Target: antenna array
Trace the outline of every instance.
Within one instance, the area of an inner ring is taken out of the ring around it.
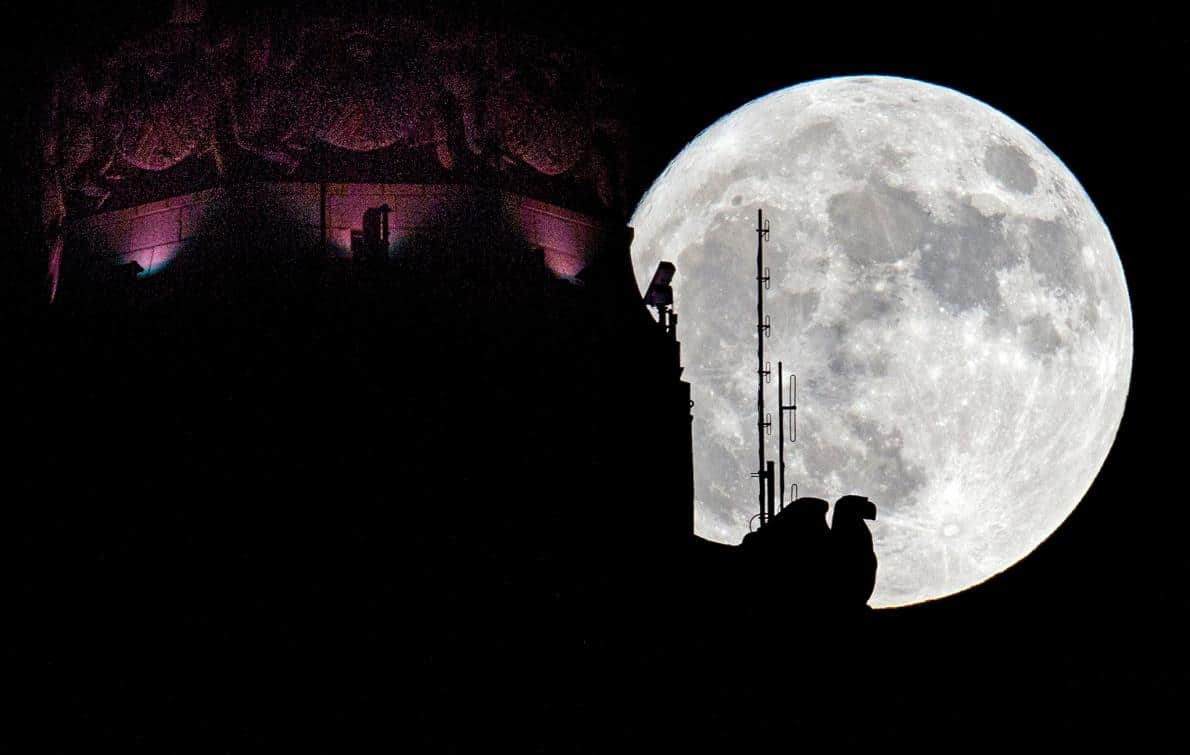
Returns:
[[[756,234],[757,238],[756,278],[757,286],[757,404],[758,468],[750,475],[758,480],[758,495],[759,513],[751,519],[763,527],[775,516],[775,483],[774,462],[766,461],[765,446],[766,435],[771,435],[773,421],[771,415],[765,412],[764,386],[771,381],[771,364],[765,361],[764,342],[772,334],[771,319],[764,311],[764,291],[771,287],[771,273],[764,265],[764,243],[770,237],[770,223],[763,218],[763,210],[758,209]],[[790,376],[790,404],[785,404],[783,364],[778,362],[779,489],[781,511],[785,504],[785,469],[786,417],[789,416],[790,442],[796,442],[797,383],[795,373]],[[791,500],[797,500],[797,487],[794,483],[790,488]]]

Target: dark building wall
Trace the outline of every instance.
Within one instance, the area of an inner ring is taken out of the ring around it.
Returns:
[[[82,338],[85,364],[69,370],[100,402],[129,407],[130,415],[173,416],[171,431],[213,433],[194,453],[208,455],[261,416],[269,433],[285,426],[279,437],[262,436],[232,456],[254,457],[271,443],[292,448],[274,461],[285,471],[294,458],[335,459],[360,445],[386,459],[350,485],[354,495],[374,499],[390,490],[421,490],[417,482],[384,480],[387,469],[420,474],[431,467],[457,484],[430,487],[449,498],[517,493],[535,501],[531,511],[505,511],[498,518],[548,541],[557,531],[574,540],[634,540],[642,548],[660,538],[679,544],[692,533],[688,386],[680,380],[678,344],[661,331],[640,301],[629,259],[630,232],[561,208],[508,194],[453,186],[327,185],[327,250],[318,256],[320,188],[317,184],[255,184],[188,195],[89,218],[72,227],[60,311],[66,339]],[[367,209],[385,202],[392,207],[389,262],[379,267],[341,263],[345,237]],[[113,280],[110,271],[120,262],[137,262],[147,270],[140,280]],[[236,458],[227,468],[251,481],[263,470]],[[422,503],[461,517],[474,504],[461,501],[446,507]],[[249,415],[224,412],[221,395]],[[391,429],[374,424],[377,416],[391,416]],[[458,471],[484,468],[482,476]]]
[[[75,680],[120,680],[102,724],[167,689],[188,710],[200,709],[192,691],[219,689],[222,709],[210,715],[216,740],[272,731],[364,694],[421,716],[424,732],[450,735],[447,720],[472,690],[485,697],[475,715],[522,707],[506,698],[508,674],[537,674],[552,696],[580,691],[607,660],[627,668],[674,612],[691,520],[688,388],[680,380],[676,346],[645,310],[631,272],[628,229],[608,229],[574,277],[560,277],[500,200],[446,214],[447,223],[381,265],[360,265],[331,258],[293,260],[276,223],[253,234],[197,234],[172,266],[153,276],[104,286],[95,298],[64,295],[52,308],[21,422],[38,506],[25,509],[29,569],[40,574],[36,616],[50,615],[35,640]],[[213,228],[243,227],[243,206],[235,216],[206,213]],[[380,690],[398,690],[413,702],[390,703]],[[186,260],[219,260],[217,265],[187,267]],[[161,286],[183,271],[185,285]]]

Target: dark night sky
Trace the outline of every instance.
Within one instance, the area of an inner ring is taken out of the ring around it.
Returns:
[[[1181,114],[1190,73],[1190,34],[1179,19],[1131,4],[1085,5],[1068,14],[1034,3],[823,5],[812,12],[791,3],[735,6],[709,11],[693,4],[665,7],[614,1],[584,7],[479,1],[450,3],[450,12],[559,37],[597,51],[635,81],[639,138],[638,195],[687,141],[723,114],[772,90],[822,76],[865,73],[907,76],[949,86],[997,107],[1037,135],[1075,173],[1108,224],[1124,264],[1134,312],[1135,355],[1129,404],[1112,454],[1086,500],[1059,531],[1021,565],[983,586],[953,599],[887,616],[884,640],[871,654],[901,653],[904,642],[923,657],[931,683],[961,691],[982,685],[1049,684],[1055,692],[1090,687],[1117,703],[1143,706],[1136,722],[1163,718],[1187,687],[1182,615],[1187,610],[1184,494],[1176,484],[1184,433],[1177,351],[1184,341],[1181,302],[1184,234],[1176,233],[1188,204],[1185,122]],[[10,134],[3,170],[12,258],[25,255],[36,241],[30,176],[36,161],[30,124],[43,78],[63,55],[106,48],[127,28],[150,26],[164,17],[143,18],[137,5],[48,1],[6,7],[0,20],[4,35],[5,130]],[[1008,666],[959,671],[952,665],[992,644]],[[212,2],[216,13],[235,14],[232,2]],[[357,2],[336,7],[382,8],[386,4]],[[435,8],[427,0],[402,7]],[[20,282],[21,265],[7,283]]]

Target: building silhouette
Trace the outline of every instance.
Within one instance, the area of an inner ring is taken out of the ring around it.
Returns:
[[[213,743],[251,732],[256,742],[372,740],[391,732],[393,710],[409,715],[425,750],[497,736],[602,748],[623,745],[642,730],[673,744],[686,736],[675,714],[707,688],[733,689],[742,679],[698,664],[738,631],[796,639],[819,621],[840,630],[823,599],[789,588],[807,580],[783,572],[775,551],[730,547],[694,537],[690,386],[683,381],[673,265],[663,265],[647,292],[636,286],[609,122],[615,104],[590,97],[570,58],[498,58],[512,48],[471,32],[451,39],[399,20],[299,21],[264,31],[206,26],[193,3],[184,18],[114,52],[90,75],[63,74],[46,134],[45,226],[51,309],[36,400],[47,464],[60,471],[44,483],[63,510],[44,589],[83,615],[111,617],[80,635],[60,621],[44,635],[81,677],[120,680],[94,725],[123,732],[116,712],[142,709],[162,687],[188,710],[210,689],[224,702],[206,729]],[[397,64],[412,102],[430,96],[435,106],[412,114],[366,85]],[[624,679],[638,674],[657,681],[673,709]],[[803,694],[815,694],[814,662],[798,657]],[[397,43],[431,68],[383,57]],[[302,101],[303,85],[329,100]],[[173,664],[164,683],[155,658]],[[293,112],[277,92],[298,98]],[[461,706],[472,726],[457,726]]]

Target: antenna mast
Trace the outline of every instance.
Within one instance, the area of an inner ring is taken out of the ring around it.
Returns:
[[[770,225],[763,217],[763,210],[757,209],[757,326],[757,404],[758,468],[751,476],[758,479],[758,497],[759,513],[749,520],[749,530],[753,521],[758,521],[761,528],[776,515],[774,488],[777,483],[777,472],[772,461],[765,461],[765,436],[772,433],[772,416],[765,412],[764,387],[771,379],[771,366],[764,358],[764,340],[771,335],[771,320],[764,312],[764,291],[770,287],[771,277],[768,268],[764,266],[764,242],[769,239]],[[785,415],[790,414],[791,443],[796,441],[796,403],[797,387],[796,374],[790,374],[790,404],[785,404],[783,363],[778,361],[779,490],[781,511],[785,506]],[[790,487],[792,498],[797,499],[797,484]]]
[[[758,388],[757,396],[758,468],[752,475],[758,479],[759,522],[762,527],[774,513],[773,498],[774,475],[772,462],[765,463],[765,435],[771,432],[771,417],[765,414],[764,395],[764,386],[771,378],[771,369],[764,359],[764,339],[771,334],[771,323],[764,313],[763,291],[770,287],[770,275],[763,263],[764,241],[768,239],[770,231],[769,223],[763,219],[763,211],[758,208],[757,245],[757,366]]]

